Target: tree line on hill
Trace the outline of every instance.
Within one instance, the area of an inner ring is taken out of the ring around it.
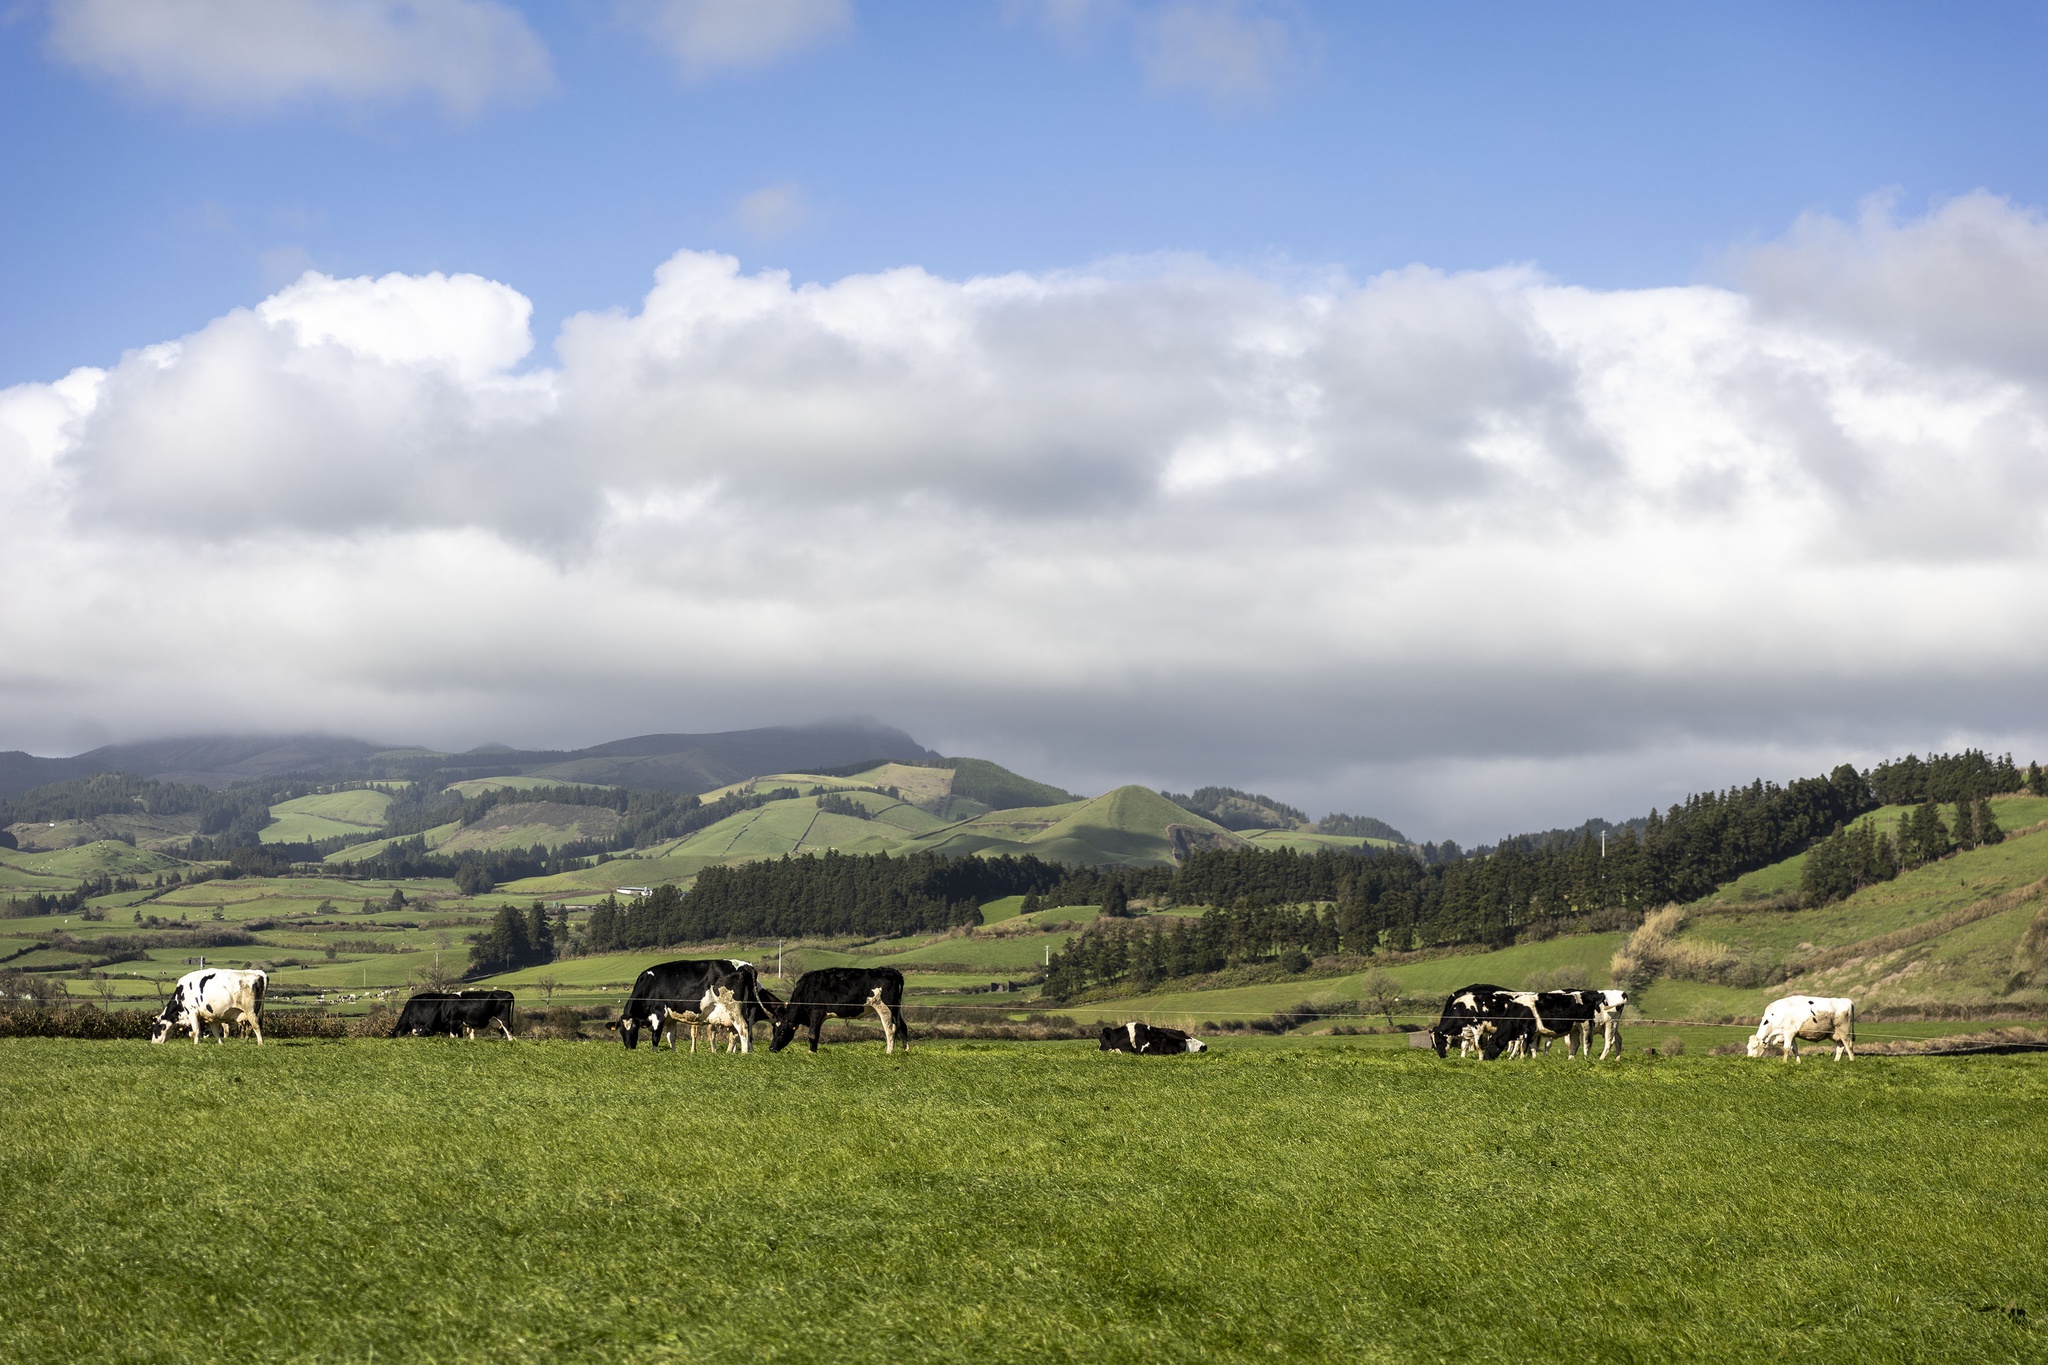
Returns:
[[[1802,871],[1800,902],[1810,908],[1842,900],[1863,887],[1895,879],[1898,875],[1955,853],[2003,842],[2005,835],[1987,798],[1957,802],[1952,823],[1944,823],[1938,803],[1930,799],[1914,806],[1894,833],[1882,832],[1870,821],[1837,830],[1809,847]]]
[[[1163,877],[1145,871],[1128,876],[1134,894],[1152,895],[1158,905],[1211,905],[1197,923],[1097,921],[1051,959],[1046,998],[1059,1001],[1089,989],[1212,971],[1247,961],[1382,952],[1467,944],[1503,947],[1526,934],[1623,924],[1651,907],[1698,898],[1747,871],[1767,866],[1829,838],[1880,803],[1869,777],[1845,763],[1826,776],[1707,792],[1607,831],[1604,848],[1589,825],[1573,840],[1553,834],[1510,838],[1483,853],[1433,863],[1406,850],[1365,850],[1356,855],[1252,848],[1199,850]],[[1939,755],[1921,766],[1922,772],[1965,772],[2018,789],[2018,769],[1978,757],[1956,762]],[[1306,907],[1268,917],[1253,913],[1287,906]],[[1989,817],[1988,806],[1971,801],[1973,818]],[[1915,843],[1913,857],[1934,845]]]
[[[611,898],[594,909],[583,934],[587,951],[600,952],[736,938],[901,935],[980,923],[980,905],[1012,894],[1050,891],[1074,874],[1072,869],[1030,856],[948,858],[935,853],[850,855],[827,850],[824,854],[704,868],[687,895],[672,885],[657,886],[649,896],[623,902]]]

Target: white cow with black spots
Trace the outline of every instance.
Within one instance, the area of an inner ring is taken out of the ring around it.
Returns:
[[[199,1043],[203,1032],[212,1034],[217,1041],[224,1042],[227,1030],[236,1023],[247,1023],[260,1046],[262,1042],[261,1017],[268,977],[264,971],[205,968],[180,977],[153,1028],[151,1042],[162,1044],[173,1031],[190,1031],[195,1044]]]
[[[1797,1044],[1800,1039],[1833,1041],[1836,1046],[1833,1060],[1853,1059],[1855,1002],[1849,999],[1803,996],[1784,997],[1768,1006],[1755,1034],[1747,1043],[1747,1055],[1753,1058],[1762,1056],[1768,1048],[1782,1048],[1784,1060],[1796,1062],[1799,1058]]]

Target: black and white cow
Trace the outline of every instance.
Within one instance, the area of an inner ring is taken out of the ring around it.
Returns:
[[[1587,992],[1595,998],[1593,1025],[1602,1030],[1603,1044],[1600,1059],[1604,1060],[1611,1054],[1619,1054],[1621,1047],[1620,1020],[1629,1000],[1626,990],[1606,989]]]
[[[392,1036],[462,1036],[473,1040],[478,1030],[486,1030],[495,1025],[507,1041],[512,1038],[514,998],[510,991],[500,990],[471,990],[460,992],[422,991],[409,998],[401,1011]]]
[[[261,1045],[261,1015],[268,983],[265,971],[206,968],[183,975],[178,981],[153,1027],[151,1042],[162,1044],[172,1032],[189,1030],[196,1045],[205,1032],[224,1043],[227,1030],[237,1022],[246,1022]]]
[[[1534,1055],[1538,1050],[1547,1051],[1551,1042],[1560,1037],[1566,1040],[1568,1058],[1583,1054],[1590,1060],[1590,1039],[1596,1008],[1593,992],[1584,990],[1509,993],[1508,998],[1529,1011],[1527,1030],[1517,1029],[1518,1037],[1510,1046],[1514,1055]]]
[[[1131,1020],[1123,1025],[1105,1026],[1100,1031],[1099,1050],[1131,1053],[1138,1055],[1170,1055],[1205,1052],[1206,1044],[1184,1031]]]
[[[871,1009],[882,1019],[887,1052],[893,1053],[899,1035],[907,1052],[910,1031],[902,1011],[903,973],[892,967],[875,968],[827,968],[805,972],[795,984],[788,1002],[780,1008],[770,1043],[770,1053],[779,1052],[793,1039],[800,1028],[807,1029],[810,1050],[815,1054],[826,1017],[854,1018]]]
[[[642,1028],[653,1031],[658,1045],[667,1011],[703,1013],[711,1008],[711,997],[717,986],[724,983],[732,988],[748,1024],[774,1018],[758,985],[758,975],[752,963],[730,959],[682,960],[659,963],[639,973],[620,1018],[610,1023],[628,1049],[636,1049]]]
[[[1449,1042],[1459,1042],[1461,1056],[1475,1050],[1482,1052],[1506,1016],[1507,992],[1497,985],[1476,983],[1454,991],[1446,998],[1439,1021],[1430,1031],[1435,1050],[1440,1057],[1446,1056]]]

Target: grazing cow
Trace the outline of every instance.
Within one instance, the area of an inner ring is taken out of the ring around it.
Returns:
[[[1459,1041],[1461,1057],[1471,1048],[1483,1052],[1504,1016],[1503,1001],[1508,992],[1495,985],[1479,983],[1459,989],[1446,998],[1438,1023],[1429,1031],[1438,1057],[1446,1057],[1448,1044],[1453,1040]]]
[[[1785,1060],[1796,1062],[1799,1058],[1797,1044],[1799,1040],[1832,1040],[1836,1045],[1834,1060],[1853,1059],[1855,1005],[1852,999],[1803,996],[1792,996],[1775,1001],[1767,1008],[1755,1034],[1747,1043],[1747,1056],[1754,1058],[1762,1056],[1768,1047],[1782,1047]]]
[[[872,1008],[883,1020],[886,1051],[893,1053],[899,1034],[907,1052],[909,1030],[902,1011],[903,974],[893,967],[874,968],[827,968],[805,972],[796,982],[788,1002],[779,1009],[769,1048],[771,1053],[782,1051],[801,1028],[807,1028],[810,1051],[816,1053],[823,1024],[828,1016],[853,1019]]]
[[[705,1014],[710,1008],[713,989],[723,982],[732,986],[746,1023],[775,1018],[759,987],[756,969],[751,963],[729,959],[675,960],[649,967],[638,975],[620,1018],[607,1026],[618,1033],[627,1049],[636,1049],[641,1028],[654,1031],[658,1048],[666,1010]]]
[[[1607,993],[1588,990],[1509,993],[1509,998],[1530,1010],[1533,1021],[1533,1040],[1546,1052],[1554,1039],[1562,1036],[1566,1040],[1568,1057],[1582,1055],[1591,1059],[1590,1038],[1596,1018],[1604,1007],[1600,997]]]
[[[190,1030],[194,1043],[199,1044],[203,1032],[212,1034],[218,1042],[224,1042],[229,1027],[237,1022],[246,1022],[261,1045],[261,1014],[267,988],[267,975],[264,971],[209,968],[186,974],[178,980],[153,1027],[151,1041],[160,1044],[174,1031]]]
[[[1206,1044],[1184,1031],[1133,1021],[1117,1026],[1105,1026],[1100,1031],[1099,1050],[1131,1053],[1137,1055],[1171,1055],[1206,1052]]]
[[[409,1033],[415,1036],[461,1036],[473,1040],[478,1032],[496,1026],[507,1041],[511,1040],[514,998],[509,990],[493,989],[458,992],[420,991],[408,999],[393,1030],[393,1037]]]
[[[1611,1054],[1619,1054],[1621,1049],[1620,1018],[1628,1003],[1628,993],[1623,990],[1606,989],[1587,992],[1596,999],[1592,1023],[1602,1030],[1603,1044],[1599,1059],[1604,1060]]]

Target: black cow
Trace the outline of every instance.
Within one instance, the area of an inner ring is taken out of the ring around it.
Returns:
[[[514,1003],[512,992],[504,990],[469,990],[461,992],[421,991],[408,999],[393,1030],[393,1037],[408,1033],[417,1036],[463,1036],[473,1039],[477,1031],[496,1025],[507,1040],[511,1040]]]
[[[805,972],[795,984],[788,1002],[779,1010],[769,1049],[772,1054],[785,1048],[800,1028],[808,1028],[810,1051],[816,1053],[825,1017],[855,1018],[872,1008],[882,1020],[887,1052],[893,1053],[899,1034],[907,1052],[909,1031],[901,1006],[904,984],[903,974],[893,967],[873,968],[826,968]]]
[[[1103,1027],[1100,1031],[1099,1051],[1125,1052],[1140,1055],[1171,1055],[1206,1051],[1206,1044],[1184,1031],[1133,1021],[1122,1025]]]
[[[620,1018],[607,1026],[619,1033],[626,1048],[636,1049],[642,1027],[653,1031],[658,1046],[666,1010],[682,1012],[706,1009],[705,999],[720,984],[729,986],[740,1001],[748,1024],[777,1017],[764,1002],[755,967],[751,963],[729,959],[683,960],[661,963],[640,972]]]

